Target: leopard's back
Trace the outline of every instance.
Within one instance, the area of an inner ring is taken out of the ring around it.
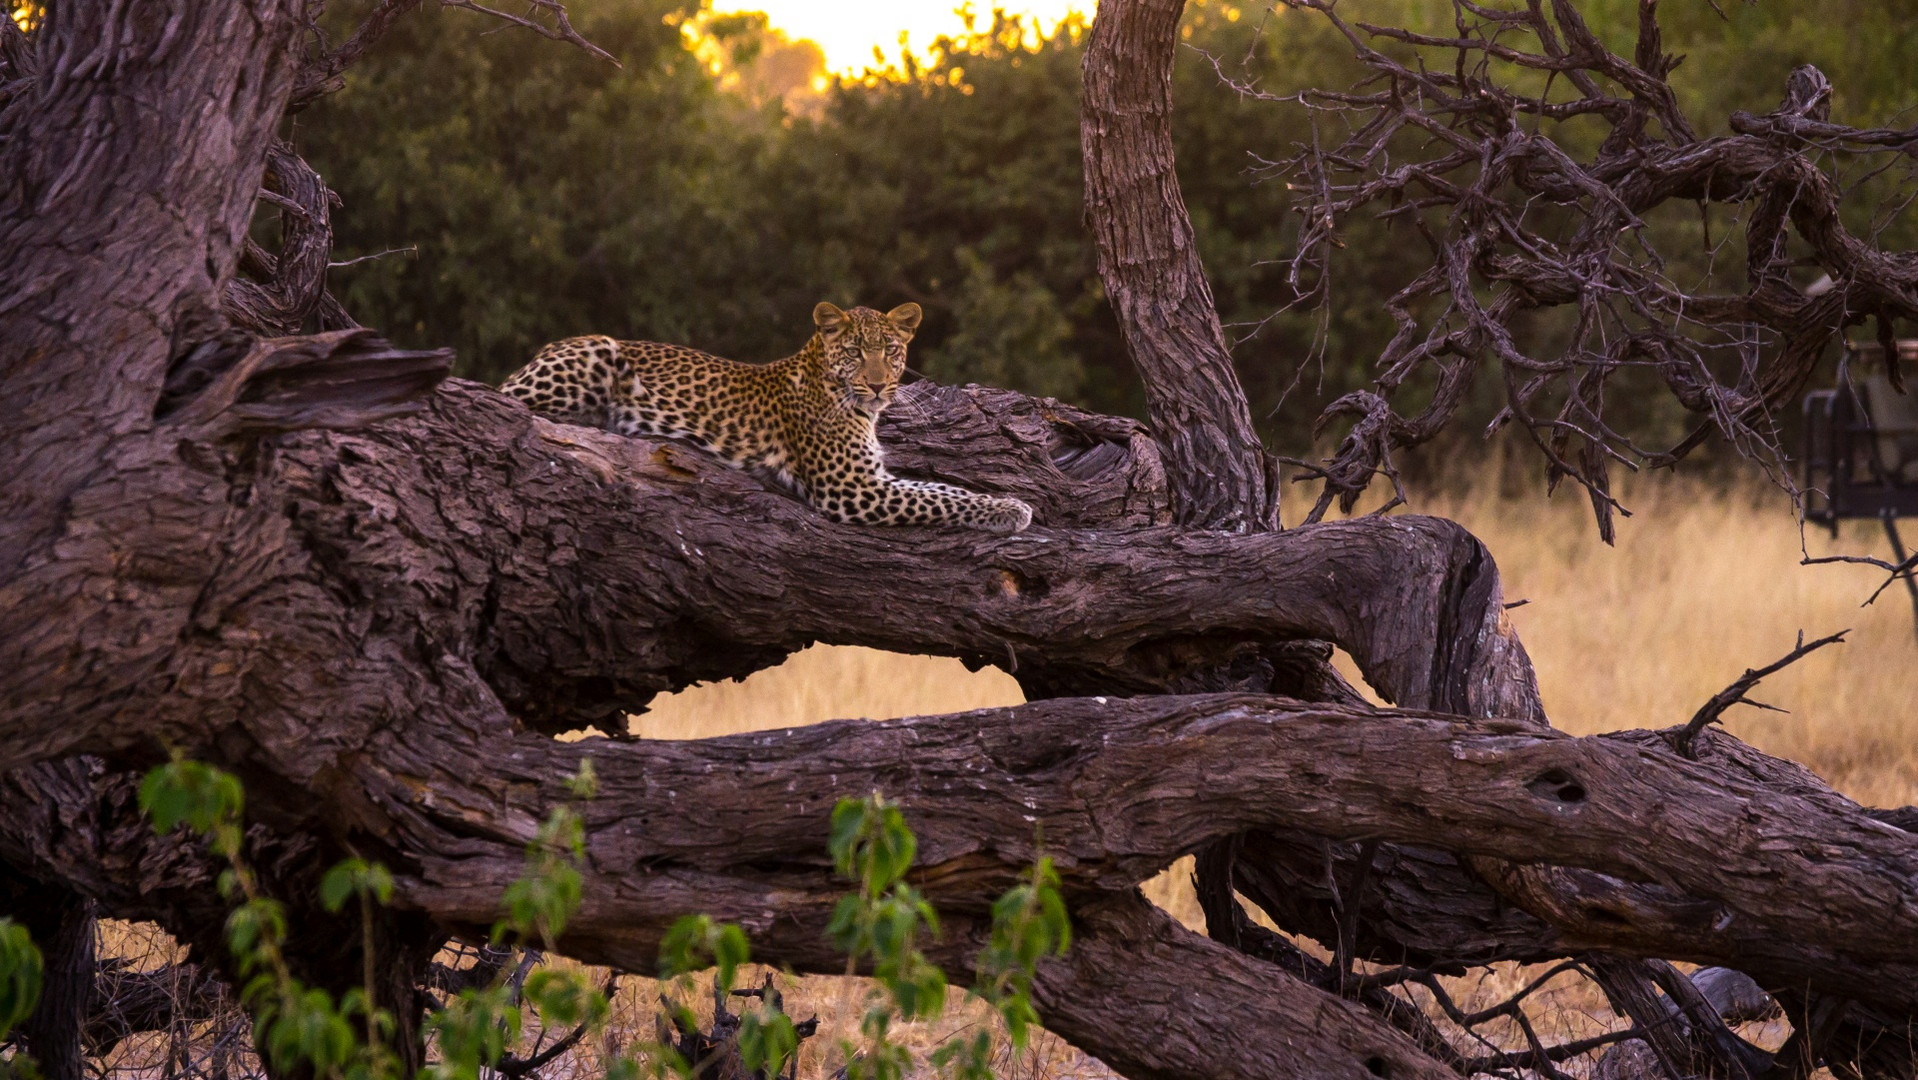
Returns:
[[[611,337],[594,335],[563,339],[544,346],[529,363],[507,378],[499,390],[523,402],[532,411],[553,421],[605,428],[613,401],[620,360],[620,343]]]
[[[645,435],[686,438],[738,465],[762,465],[783,471],[787,460],[780,424],[786,381],[779,378],[779,365],[753,365],[733,361],[686,346],[646,341],[623,341],[596,335],[565,339],[546,346],[526,366],[507,379],[500,389],[550,420],[596,427],[627,436]]]
[[[787,458],[779,422],[782,400],[789,388],[782,375],[784,362],[764,366],[737,362],[684,346],[660,342],[619,342],[620,369],[607,428],[625,436],[650,435],[689,438],[737,464],[783,468]]]

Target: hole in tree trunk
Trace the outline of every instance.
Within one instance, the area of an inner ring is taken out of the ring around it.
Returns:
[[[1527,785],[1532,792],[1542,798],[1572,806],[1582,802],[1587,798],[1587,791],[1579,781],[1564,770],[1551,769],[1541,774]]]
[[[1021,704],[1025,699],[1015,679],[993,666],[969,673],[958,659],[909,655],[864,648],[817,645],[790,656],[782,665],[755,673],[744,680],[703,684],[656,698],[646,713],[630,717],[630,732],[642,738],[691,739],[812,724],[842,718],[886,719]]]

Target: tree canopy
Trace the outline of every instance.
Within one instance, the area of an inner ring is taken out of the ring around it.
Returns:
[[[576,24],[622,65],[588,62],[526,34],[477,35],[430,8],[410,17],[348,76],[348,88],[299,115],[295,143],[345,201],[335,218],[338,260],[413,248],[335,271],[333,288],[357,316],[408,344],[452,344],[465,375],[496,381],[547,340],[584,331],[686,343],[739,359],[772,360],[800,344],[811,303],[923,304],[928,312],[913,364],[939,381],[995,384],[1138,416],[1144,406],[1096,273],[1083,219],[1078,118],[1085,23],[1073,19],[1043,39],[1013,18],[979,19],[972,34],[935,41],[928,55],[809,91],[820,61],[753,17],[717,16],[686,0],[590,0],[574,5]],[[1313,140],[1310,116],[1282,98],[1308,86],[1341,86],[1358,73],[1347,48],[1311,13],[1201,0],[1188,5],[1175,72],[1175,137],[1182,190],[1255,418],[1276,449],[1298,453],[1321,404],[1364,383],[1392,328],[1382,303],[1415,269],[1401,253],[1411,234],[1374,220],[1350,222],[1327,309],[1295,307],[1283,264],[1298,234],[1284,181],[1262,166]],[[1907,55],[1914,5],[1818,0],[1799,6],[1689,6],[1664,15],[1666,48],[1687,58],[1670,79],[1688,114],[1717,117],[1770,108],[1786,73],[1803,62],[1840,74],[1834,121],[1880,122],[1915,89]],[[1710,244],[1736,232],[1729,220],[1665,214],[1648,225],[1687,236],[1674,279],[1711,275]],[[1680,430],[1684,415],[1659,386],[1624,380],[1616,390],[1652,438]],[[1444,13],[1407,0],[1346,4],[1350,18],[1419,27]],[[1636,4],[1610,0],[1585,6],[1595,31],[1622,49],[1636,32]],[[1887,242],[1903,243],[1912,226],[1893,220]],[[1487,419],[1498,405],[1490,395],[1473,407]]]

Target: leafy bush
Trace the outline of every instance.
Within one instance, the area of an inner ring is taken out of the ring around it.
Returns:
[[[376,1006],[371,965],[364,985],[337,998],[294,977],[283,953],[287,923],[283,905],[263,893],[244,856],[244,795],[236,778],[204,764],[177,759],[150,772],[141,788],[141,805],[162,835],[182,826],[202,836],[227,865],[219,887],[236,904],[225,926],[259,1051],[279,1072],[306,1069],[327,1080],[405,1080],[392,1044],[393,1014]],[[888,1038],[895,1021],[936,1017],[944,1006],[947,976],[918,949],[939,928],[936,913],[905,880],[917,843],[900,810],[876,793],[865,800],[841,800],[832,816],[829,846],[836,868],[856,886],[836,908],[828,931],[853,968],[870,968],[877,987],[860,1022],[864,1045],[840,1044],[852,1080],[899,1080],[915,1065],[910,1051]],[[1029,993],[1039,960],[1066,951],[1070,926],[1050,861],[1042,857],[994,907],[988,945],[979,955],[975,993],[1002,1016],[1009,1041],[1023,1049],[1036,1016]],[[595,796],[597,786],[590,759],[567,781],[568,801],[553,808],[528,846],[523,874],[504,890],[493,940],[552,950],[580,904],[585,835],[578,804]],[[491,985],[464,990],[428,1018],[426,1029],[436,1042],[440,1060],[422,1071],[420,1080],[477,1080],[518,1040],[522,1011],[502,972]],[[726,995],[751,951],[742,929],[694,913],[677,921],[662,939],[658,977],[684,990],[690,973],[716,967],[717,993]],[[544,967],[527,976],[518,993],[548,1029],[603,1030],[611,1009],[606,994],[577,970]],[[764,1000],[742,1015],[736,1044],[746,1070],[776,1077],[797,1051],[800,1035],[775,1000]],[[357,901],[371,954],[373,907],[390,902],[395,882],[383,866],[353,857],[329,869],[319,885],[322,903],[333,912]],[[38,984],[40,956],[19,926],[0,920],[0,1022],[16,1023],[31,1011]],[[635,1045],[606,1063],[609,1078],[694,1077],[697,1066],[663,1043]],[[992,1033],[984,1030],[940,1048],[932,1060],[944,1073],[966,1080],[989,1080]],[[684,1026],[693,1026],[682,992],[675,1007]]]

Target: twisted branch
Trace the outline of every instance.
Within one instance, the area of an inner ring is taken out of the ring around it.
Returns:
[[[1317,422],[1351,421],[1333,456],[1305,472],[1324,484],[1309,519],[1318,520],[1335,502],[1348,511],[1376,476],[1395,477],[1392,451],[1429,441],[1454,422],[1471,389],[1495,363],[1503,383],[1503,405],[1488,431],[1516,425],[1547,464],[1551,483],[1570,478],[1588,491],[1602,537],[1612,538],[1611,470],[1673,465],[1715,431],[1789,487],[1773,414],[1799,394],[1828,345],[1844,328],[1874,318],[1884,338],[1897,319],[1918,317],[1918,253],[1885,251],[1845,228],[1838,213],[1847,192],[1823,162],[1905,153],[1918,139],[1918,130],[1856,129],[1829,121],[1830,83],[1815,67],[1793,71],[1779,108],[1762,117],[1736,113],[1729,136],[1700,139],[1667,81],[1679,60],[1664,53],[1655,2],[1641,4],[1637,45],[1630,59],[1608,50],[1567,0],[1498,11],[1454,0],[1455,33],[1438,35],[1345,20],[1332,0],[1287,0],[1288,6],[1319,14],[1343,37],[1366,74],[1350,91],[1307,90],[1285,98],[1311,113],[1315,139],[1263,167],[1296,190],[1299,243],[1287,262],[1295,302],[1325,304],[1340,231],[1364,214],[1411,230],[1431,264],[1387,301],[1396,332],[1380,356],[1375,385],[1332,401]],[[1679,285],[1647,224],[1649,214],[1672,202],[1734,205],[1745,220],[1744,285],[1732,293]],[[1632,369],[1651,369],[1697,422],[1687,436],[1664,448],[1642,446],[1616,422],[1605,400],[1609,382]],[[1815,297],[1793,283],[1795,243],[1835,284]],[[1580,154],[1558,125],[1592,117],[1608,128],[1594,152]],[[1395,403],[1413,381],[1430,387],[1430,402],[1408,416]],[[1540,331],[1534,312],[1564,308],[1564,319]],[[1321,143],[1319,129],[1346,131],[1338,142]]]

